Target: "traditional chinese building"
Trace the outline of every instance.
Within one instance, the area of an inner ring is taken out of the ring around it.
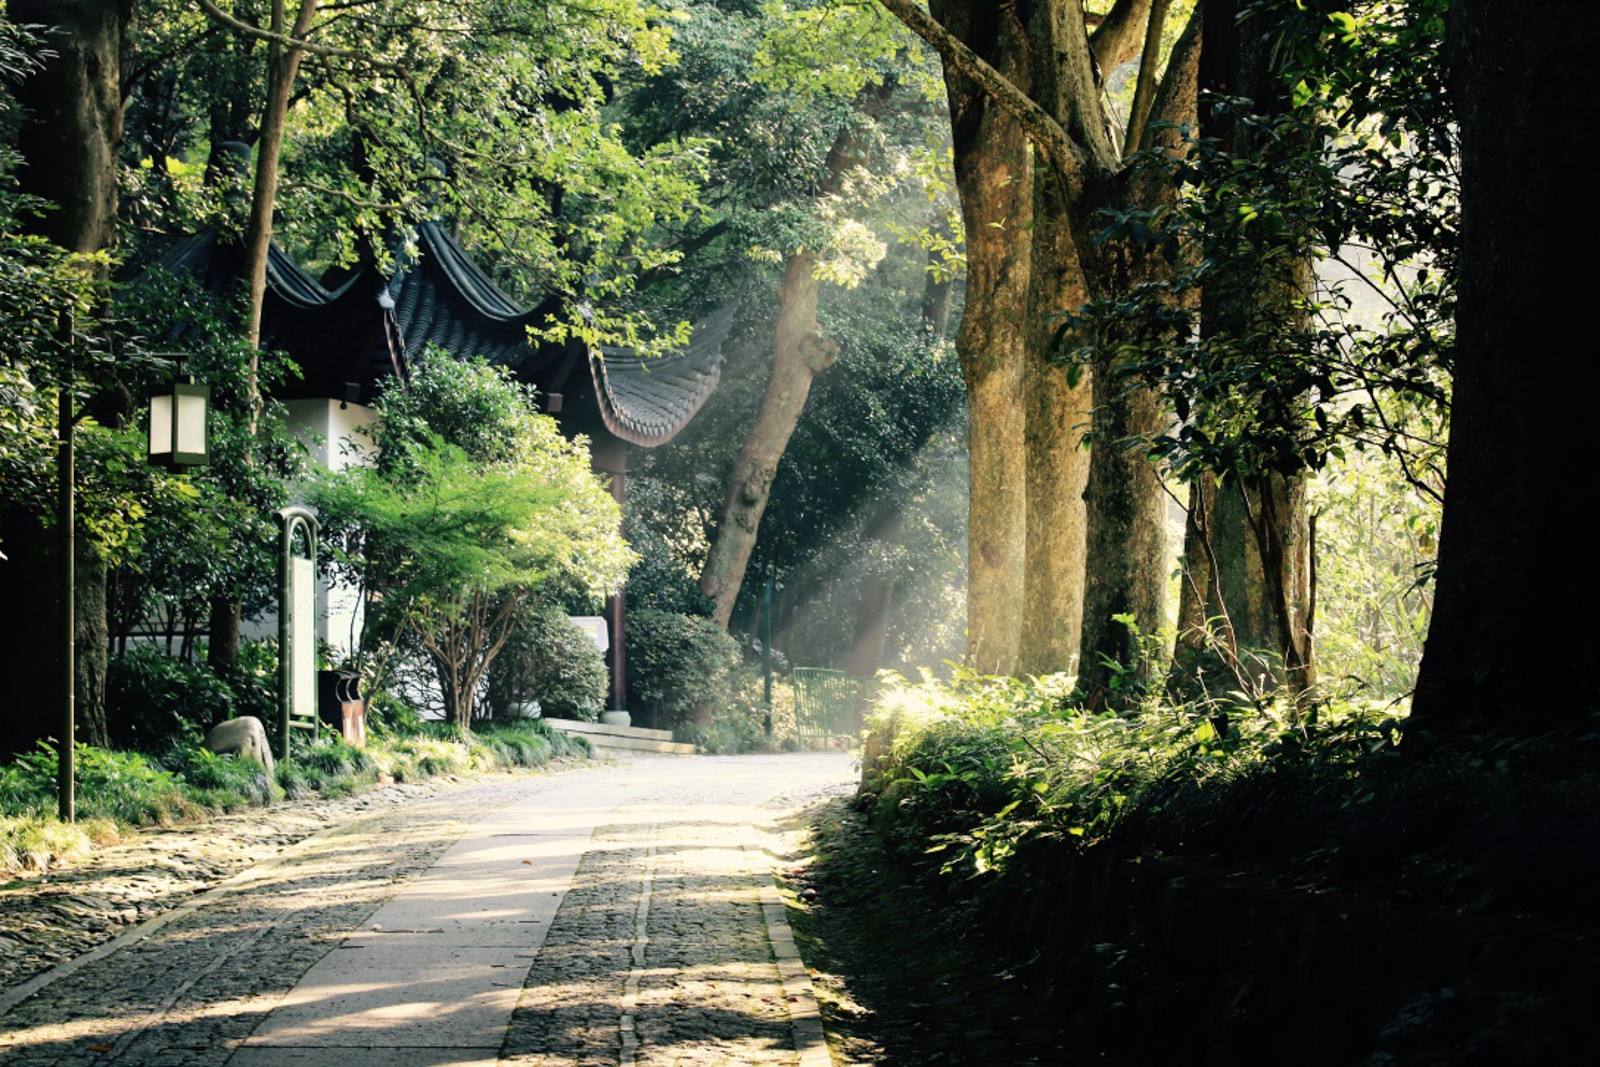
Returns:
[[[717,385],[734,309],[728,306],[695,324],[689,346],[675,355],[647,358],[623,348],[592,348],[576,340],[561,345],[531,342],[528,330],[562,311],[560,298],[550,297],[529,308],[518,304],[498,288],[443,225],[424,223],[417,230],[414,255],[401,255],[392,276],[363,268],[330,288],[274,246],[270,253],[262,329],[262,346],[286,352],[302,374],[277,392],[287,409],[291,427],[312,445],[314,458],[333,469],[351,462],[347,442],[361,443],[374,414],[369,406],[385,377],[406,377],[409,361],[433,344],[460,359],[480,359],[509,368],[517,379],[535,386],[545,409],[568,435],[588,435],[595,469],[608,475],[619,505],[625,498],[628,447],[655,447],[669,441],[693,419]],[[218,293],[237,283],[241,261],[238,249],[207,232],[181,241],[160,261],[165,270],[198,278]],[[335,647],[350,649],[359,635],[360,606],[353,591],[333,587],[325,589],[317,636]],[[624,597],[620,592],[608,601],[606,614],[612,709],[625,708]]]

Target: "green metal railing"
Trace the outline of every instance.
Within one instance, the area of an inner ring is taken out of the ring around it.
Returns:
[[[858,729],[856,705],[857,683],[844,672],[819,668],[795,667],[792,672],[796,704],[796,729],[799,736],[816,738],[853,735]]]

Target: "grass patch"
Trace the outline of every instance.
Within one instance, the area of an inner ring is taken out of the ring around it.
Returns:
[[[1295,884],[1360,885],[1394,897],[1479,908],[1580,914],[1588,908],[1583,889],[1600,870],[1592,844],[1600,838],[1600,784],[1589,771],[1600,754],[1600,721],[1590,721],[1532,739],[1485,735],[1439,743],[1382,705],[1326,701],[1315,717],[1290,715],[1287,703],[1194,706],[1153,703],[1130,715],[1092,714],[1070,704],[1065,679],[1016,680],[958,673],[951,681],[888,685],[869,719],[873,738],[863,792],[872,823],[903,862],[977,889],[985,880],[1004,880],[1023,854],[1068,856],[1096,850],[1217,856],[1264,869]]]
[[[588,744],[535,722],[488,726],[466,737],[432,725],[413,735],[375,739],[368,749],[355,748],[330,735],[297,748],[293,759],[277,762],[274,776],[256,761],[218,755],[190,744],[175,744],[157,756],[77,745],[78,825],[66,825],[55,819],[57,762],[53,748],[43,745],[0,767],[0,871],[42,870],[115,839],[117,827],[163,826],[266,805],[280,799],[351,796],[374,786],[386,775],[395,782],[417,782],[443,775],[539,767],[558,757],[588,755]]]
[[[17,816],[0,815],[0,871],[42,871],[65,860],[76,858],[86,854],[95,846],[115,843],[119,836],[116,824],[107,818],[95,818],[67,824],[52,816],[29,815]]]

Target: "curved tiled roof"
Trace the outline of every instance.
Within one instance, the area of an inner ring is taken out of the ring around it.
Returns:
[[[671,439],[699,410],[719,383],[722,358],[721,349],[732,328],[736,307],[727,305],[695,324],[688,347],[681,354],[641,359],[630,350],[605,346],[589,353],[590,369],[596,383],[601,414],[608,429],[619,438],[648,448]]]
[[[288,352],[302,368],[301,391],[340,397],[345,381],[361,381],[365,391],[384,374],[403,373],[407,359],[432,343],[463,359],[482,359],[512,368],[516,375],[547,394],[571,392],[578,406],[590,406],[606,430],[625,441],[651,448],[672,439],[697,413],[720,381],[723,345],[731,329],[735,310],[730,304],[695,325],[688,348],[673,355],[643,359],[630,349],[606,347],[588,351],[530,341],[529,328],[546,324],[563,310],[560,298],[550,297],[530,308],[521,306],[499,289],[443,226],[424,222],[417,231],[417,255],[400,255],[394,276],[380,280],[364,269],[329,289],[273,245],[269,255],[267,299],[263,311],[263,342]],[[181,240],[160,262],[165,269],[201,278],[212,291],[220,291],[239,274],[240,253],[209,232]],[[568,382],[575,355],[586,355],[589,383]],[[562,416],[582,423],[586,412],[572,409]]]

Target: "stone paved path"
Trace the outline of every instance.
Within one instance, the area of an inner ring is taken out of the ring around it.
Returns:
[[[208,897],[142,939],[89,961],[0,1016],[0,1064],[329,1065],[344,1067],[511,1063],[548,1065],[795,1064],[817,1062],[791,964],[774,961],[773,944],[784,945],[780,910],[760,905],[770,894],[769,858],[756,827],[811,799],[846,788],[852,777],[850,757],[839,754],[649,760],[546,778],[501,780],[376,815],[305,843],[294,855]]]

